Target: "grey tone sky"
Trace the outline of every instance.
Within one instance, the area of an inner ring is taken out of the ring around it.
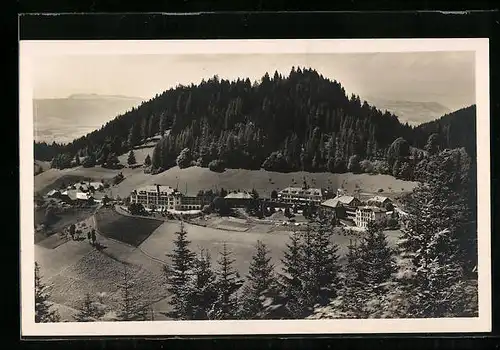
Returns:
[[[475,103],[475,75],[474,52],[456,52],[383,53],[329,54],[307,54],[213,55],[122,55],[50,56],[40,57],[34,64],[34,98],[63,98],[72,94],[91,93],[109,95],[120,95],[142,97],[148,99],[161,92],[178,84],[198,83],[204,78],[209,78],[216,74],[221,78],[232,79],[249,77],[253,81],[259,79],[266,71],[271,74],[276,70],[283,74],[288,74],[292,66],[311,67],[326,77],[339,81],[349,93],[357,93],[362,99],[371,97],[404,101],[437,102],[453,110]]]

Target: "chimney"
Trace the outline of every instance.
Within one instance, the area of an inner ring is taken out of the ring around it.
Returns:
[[[157,190],[158,195],[160,192],[160,185],[157,184],[156,186]]]

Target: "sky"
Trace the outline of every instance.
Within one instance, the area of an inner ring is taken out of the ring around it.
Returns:
[[[475,71],[474,52],[458,52],[379,53],[319,54],[248,54],[202,55],[198,54],[182,55],[116,55],[42,56],[34,62],[34,98],[64,98],[74,94],[123,95],[148,99],[163,91],[180,84],[198,83],[215,75],[225,79],[249,78],[253,81],[258,80],[267,72],[272,75],[276,70],[284,75],[288,74],[293,66],[312,68],[327,78],[339,81],[349,94],[354,93],[363,98],[374,98],[403,101],[424,102],[438,102],[452,111],[475,103]]]

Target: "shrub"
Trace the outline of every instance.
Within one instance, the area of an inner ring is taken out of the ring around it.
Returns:
[[[226,169],[225,168],[223,161],[216,159],[218,160],[214,160],[209,163],[209,168],[211,171],[218,172],[222,172]]]
[[[374,167],[372,163],[369,160],[365,159],[366,160],[362,160],[359,164],[362,172],[367,173],[373,173],[374,171]]]

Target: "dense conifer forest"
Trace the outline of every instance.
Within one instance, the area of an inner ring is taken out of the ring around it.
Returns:
[[[164,137],[156,144],[152,158],[151,171],[157,173],[176,165],[183,167],[196,165],[218,171],[229,168],[261,169],[284,172],[302,170],[312,172],[327,171],[332,172],[361,171],[365,168],[379,167],[378,172],[392,174],[398,177],[412,179],[416,164],[424,157],[429,141],[438,149],[465,147],[469,155],[475,157],[475,138],[469,136],[475,125],[475,106],[468,107],[416,127],[401,123],[395,115],[377,109],[353,94],[349,97],[340,83],[326,78],[313,69],[293,68],[286,78],[276,71],[272,77],[266,73],[259,82],[252,83],[249,79],[230,81],[214,77],[197,85],[179,86],[166,91],[126,113],[115,118],[101,128],[66,145],[41,143],[35,145],[35,159],[52,160],[52,167],[63,168],[72,166],[76,155],[89,158],[83,166],[116,166],[116,156],[126,152],[150,137],[159,134]]]

